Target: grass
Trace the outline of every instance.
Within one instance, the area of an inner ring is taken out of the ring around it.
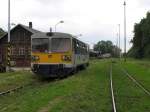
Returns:
[[[16,93],[12,93],[6,96],[1,96],[0,99],[0,111],[3,112],[110,112],[112,107],[111,103],[109,79],[109,71],[108,73],[109,62],[104,60],[96,60],[94,61],[93,61],[88,69],[80,72],[78,74],[74,75],[62,80],[50,82],[48,83],[41,83],[41,85],[38,84],[36,87],[35,85],[26,87],[23,89]]]
[[[24,72],[26,71],[22,72],[16,72],[4,73],[0,73],[0,92],[10,90],[8,89],[12,89],[16,87],[28,84],[32,82],[34,82],[32,81],[36,78],[29,72]]]
[[[60,80],[56,80],[50,81],[48,80],[44,81],[40,80],[35,77],[29,72],[22,72],[6,73],[0,74],[0,90],[7,89],[11,87],[23,84],[33,83],[33,84],[22,89],[17,92],[8,94],[4,96],[0,96],[0,112],[112,112],[112,104],[110,90],[109,70],[110,64],[110,60],[92,60],[89,67],[85,70],[81,71],[74,75],[64,79]],[[150,112],[150,97],[148,96],[128,78],[120,69],[120,64],[135,78],[141,83],[148,89],[150,90],[150,71],[148,65],[150,65],[149,61],[141,61],[131,59],[125,63],[114,60],[113,63],[113,80],[114,90],[117,108],[118,112]]]
[[[121,70],[118,69],[120,69],[119,65],[115,64],[113,66],[113,80],[114,90],[116,101],[117,108],[118,112],[150,112],[150,97],[148,96],[138,87],[130,80],[129,79]],[[127,66],[130,68],[128,64]]]
[[[122,65],[130,74],[131,75],[147,89],[150,91],[150,68],[149,70],[150,65],[150,61],[145,61],[141,60],[143,61],[139,60],[131,60],[129,61],[125,62],[127,63],[122,63]]]

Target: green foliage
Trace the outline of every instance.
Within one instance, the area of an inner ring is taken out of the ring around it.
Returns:
[[[150,45],[149,43],[146,47],[145,45],[144,54],[145,58],[150,58]]]
[[[100,41],[96,44],[94,46],[94,51],[97,51],[101,54],[109,53],[113,55],[111,56],[118,56],[120,51],[121,51],[117,46],[113,45],[114,44],[110,41],[102,41],[104,40]]]
[[[132,41],[133,45],[133,46],[129,52],[128,55],[133,57],[138,58],[150,57],[150,53],[149,50],[150,52],[150,47],[148,47],[150,42],[150,12],[148,12],[146,18],[144,18],[139,22],[141,23],[136,23],[134,26],[134,36]]]
[[[113,44],[111,41],[100,41],[94,46],[94,50],[97,51],[101,52],[101,54],[107,53],[111,53],[112,52]]]
[[[140,58],[140,55],[138,53],[138,48],[134,47],[132,47],[128,52],[128,54],[127,55],[131,57],[138,58]]]

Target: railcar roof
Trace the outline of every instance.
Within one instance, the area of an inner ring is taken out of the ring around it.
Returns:
[[[70,38],[75,39],[80,42],[86,44],[87,45],[89,45],[85,43],[77,39],[78,38],[70,34],[66,33],[56,32],[51,32],[54,34],[52,36],[48,36],[47,33],[39,32],[40,33],[36,33],[31,36],[31,38]]]

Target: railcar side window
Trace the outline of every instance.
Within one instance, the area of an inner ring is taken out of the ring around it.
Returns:
[[[32,52],[45,52],[45,53],[49,51],[49,39],[45,38],[36,38],[32,39]]]
[[[75,54],[88,54],[88,50],[87,45],[79,41],[75,40],[74,39],[74,44]]]

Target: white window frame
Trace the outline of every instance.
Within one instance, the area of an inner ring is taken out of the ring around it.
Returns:
[[[20,47],[19,50],[19,55],[25,55],[25,47]]]
[[[11,47],[10,52],[11,55],[17,55],[17,53],[15,52],[17,52],[15,47]]]

